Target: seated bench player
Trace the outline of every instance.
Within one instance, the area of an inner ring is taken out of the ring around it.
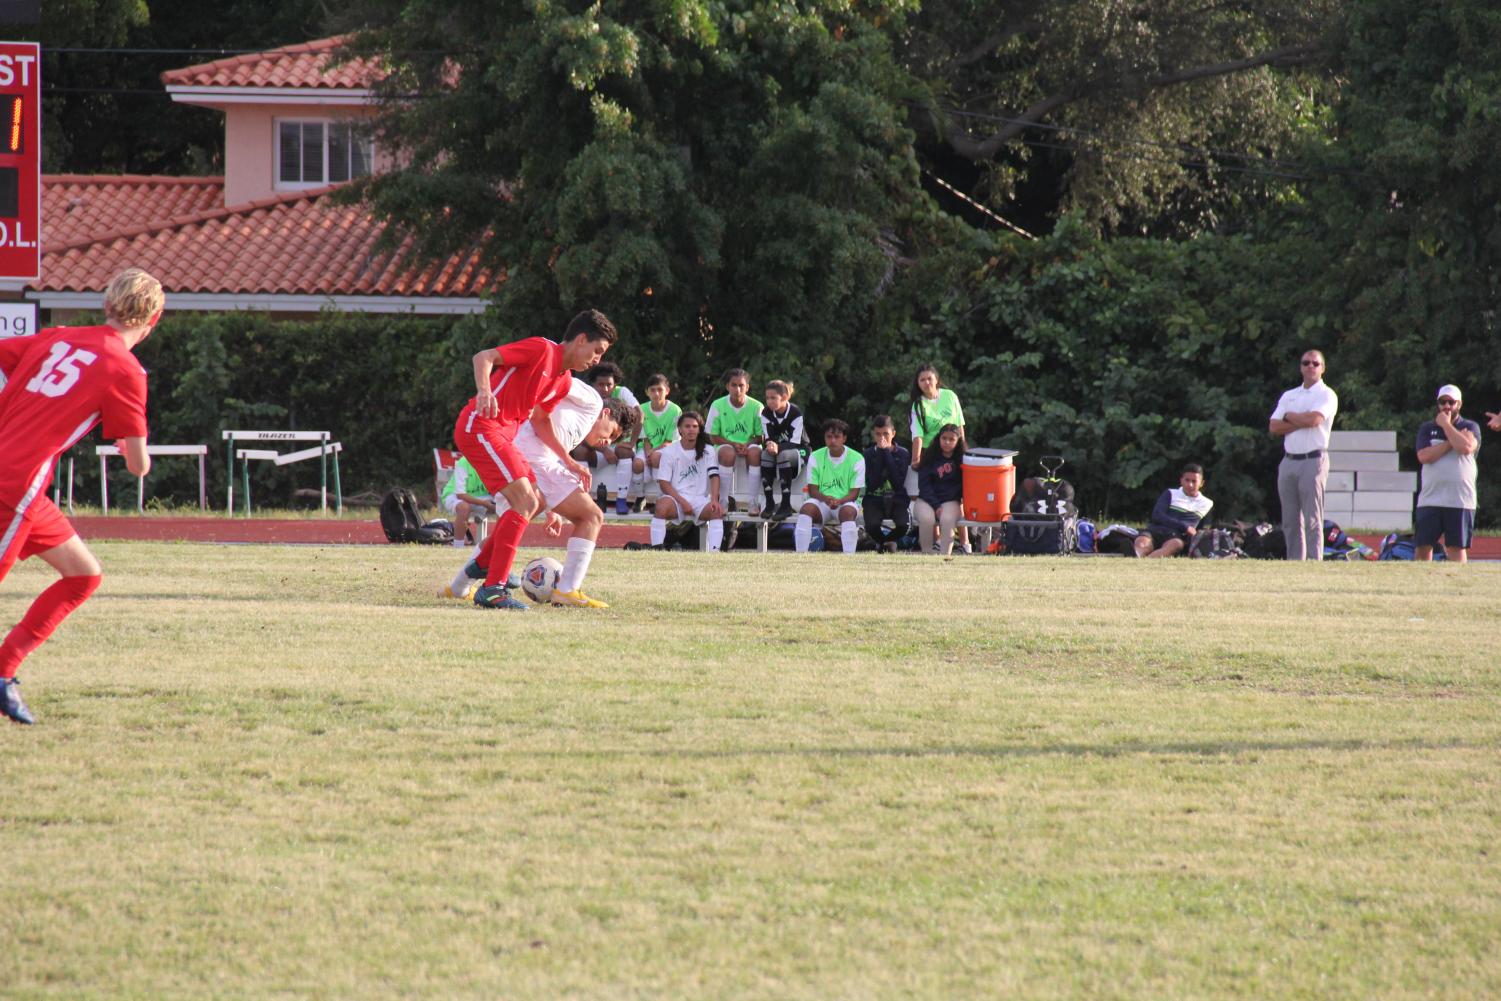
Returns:
[[[1214,503],[1200,492],[1205,478],[1201,466],[1191,462],[1182,468],[1179,487],[1166,490],[1159,497],[1150,516],[1148,530],[1134,540],[1134,550],[1138,557],[1164,558],[1177,555],[1188,550],[1191,546],[1200,524]]]
[[[694,411],[685,411],[678,420],[679,441],[665,445],[660,451],[661,460],[657,473],[661,495],[655,503],[654,516],[650,524],[650,540],[653,547],[665,544],[668,522],[697,521],[707,534],[707,550],[720,552],[723,544],[725,506],[718,500],[721,472],[716,451],[704,432],[702,416]]]
[[[842,552],[852,555],[856,550],[861,512],[860,497],[866,483],[864,457],[860,452],[846,447],[849,428],[843,420],[831,419],[824,423],[825,447],[812,453],[808,462],[804,501],[793,530],[796,552],[808,552],[814,523],[822,525],[838,521]]]
[[[477,521],[495,515],[495,505],[477,472],[467,459],[459,457],[449,478],[443,487],[440,499],[440,507],[453,518],[455,533],[454,546],[463,546],[471,518]]]
[[[589,597],[581,590],[603,522],[603,513],[586,491],[585,482],[539,437],[535,424],[546,420],[565,454],[583,442],[602,450],[621,438],[635,438],[637,411],[617,399],[604,400],[594,388],[582,380],[574,380],[567,394],[550,415],[540,409],[515,437],[515,447],[528,462],[547,515],[547,534],[559,536],[564,518],[573,524],[561,575],[550,599],[551,604],[571,607],[606,608],[607,604]],[[460,597],[466,596],[476,580],[485,577],[486,570],[473,558],[456,575],[445,593]],[[510,508],[504,496],[495,497],[498,512],[503,513]]]

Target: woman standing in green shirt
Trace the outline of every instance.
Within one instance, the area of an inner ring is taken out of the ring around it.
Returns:
[[[911,467],[906,478],[906,487],[910,497],[918,496],[917,471],[925,451],[933,448],[941,429],[947,425],[957,427],[960,446],[966,445],[962,407],[956,394],[951,390],[943,387],[937,371],[932,365],[923,365],[916,372],[911,392]],[[968,528],[959,528],[959,539],[965,551],[969,551]]]

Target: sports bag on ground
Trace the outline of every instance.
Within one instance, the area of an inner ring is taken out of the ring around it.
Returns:
[[[1077,519],[1071,516],[1049,514],[1015,513],[1005,523],[1005,553],[1012,555],[1061,555],[1073,552],[1077,547]]]
[[[388,541],[395,543],[447,544],[453,540],[453,526],[445,520],[424,525],[416,498],[410,489],[398,487],[391,490],[383,497],[380,509],[380,521]]]

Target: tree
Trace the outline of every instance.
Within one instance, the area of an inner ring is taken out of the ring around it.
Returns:
[[[573,309],[592,304],[607,310],[627,334],[618,350],[637,372],[664,369],[703,401],[714,390],[721,370],[755,361],[754,377],[788,376],[800,383],[804,399],[830,401],[859,376],[862,345],[882,291],[902,279],[901,259],[923,252],[940,220],[921,190],[903,107],[892,97],[902,80],[881,23],[904,13],[903,1],[798,6],[742,2],[602,0],[579,12],[552,3],[374,1],[361,11],[373,28],[361,34],[354,50],[383,57],[390,67],[378,140],[401,157],[404,169],[366,180],[351,189],[399,234],[414,233],[435,256],[483,238],[492,262],[506,273],[496,310],[505,336],[556,332]]]
[[[1320,123],[1323,88],[1317,75],[1288,72],[1319,60],[1330,23],[1343,0],[1324,0],[1294,5],[1275,0],[1222,3],[1211,0],[1150,0],[1134,4],[1103,0],[930,0],[900,34],[899,58],[921,85],[912,121],[928,148],[942,147],[981,167],[977,191],[1004,212],[1029,212],[1033,218],[1069,212],[1111,230],[1185,236],[1214,227],[1288,189],[1291,171],[1274,163]],[[1042,202],[1040,207],[1015,204],[1018,195]]]
[[[321,35],[328,12],[324,0],[225,0],[208,5],[194,0],[149,0],[121,0],[48,0],[45,19],[35,38],[42,42],[45,107],[43,169],[49,173],[213,173],[223,170],[223,117],[206,109],[177,104],[166,95],[158,79],[162,71],[217,58],[222,52],[253,50],[304,41]]]

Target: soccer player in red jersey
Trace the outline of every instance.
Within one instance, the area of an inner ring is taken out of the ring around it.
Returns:
[[[454,431],[455,443],[491,492],[505,497],[510,509],[499,520],[473,564],[475,577],[483,572],[484,584],[474,593],[474,602],[481,607],[523,611],[527,606],[510,594],[510,573],[524,528],[544,505],[529,464],[513,443],[519,427],[536,415],[548,415],[566,398],[572,382],[572,373],[596,365],[618,337],[614,325],[601,311],[587,309],[573,318],[559,343],[537,336],[479,352],[473,358],[476,394],[459,414]],[[591,480],[587,467],[567,454],[552,428],[551,420],[545,418],[532,423],[543,446],[559,456],[565,467],[579,477],[586,491]]]
[[[58,571],[62,578],[42,592],[0,645],[0,712],[17,723],[31,724],[35,720],[18,692],[17,668],[101,583],[101,566],[46,494],[55,459],[102,420],[104,437],[115,439],[131,473],[143,477],[151,467],[146,445],[146,373],[131,352],[159,322],[165,302],[160,282],[140,269],[129,269],[116,277],[105,292],[105,326],[49,328],[33,336],[0,339],[0,371],[7,380],[0,392],[0,581],[17,561],[36,555]]]

